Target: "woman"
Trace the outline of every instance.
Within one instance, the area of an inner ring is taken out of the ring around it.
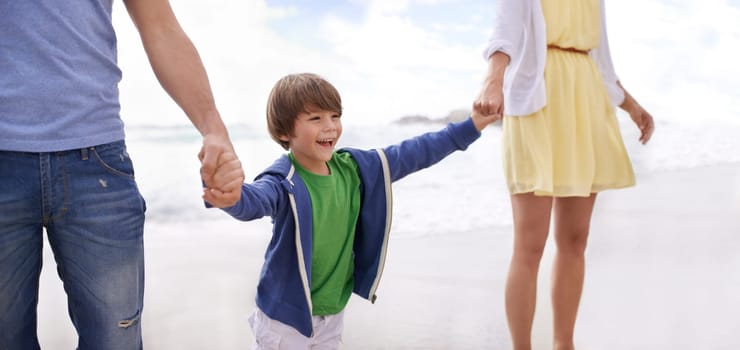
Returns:
[[[554,324],[554,350],[574,349],[573,332],[584,279],[584,255],[592,211],[598,191],[634,186],[634,174],[621,137],[614,106],[623,108],[640,129],[640,143],[648,143],[654,128],[653,119],[620,84],[612,66],[606,32],[603,0],[499,0],[494,31],[485,54],[490,64],[484,85],[473,107],[483,114],[504,115],[503,132],[504,167],[511,198],[514,221],[514,249],[506,285],[506,312],[514,349],[530,349],[532,324],[535,308],[537,273],[549,229],[550,218],[554,214],[554,234],[557,247],[552,276],[552,301]]]

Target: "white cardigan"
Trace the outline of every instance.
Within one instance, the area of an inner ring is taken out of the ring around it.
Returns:
[[[484,54],[486,61],[498,50],[510,56],[510,62],[504,77],[504,92],[505,114],[512,116],[526,116],[543,108],[547,102],[544,74],[546,61],[547,41],[544,15],[540,0],[498,0],[493,31]],[[604,0],[601,0],[601,32],[599,46],[591,50],[589,54],[595,61],[602,75],[611,102],[615,105],[621,105],[625,96],[624,92],[617,84],[618,78],[615,72],[611,58],[606,31]]]

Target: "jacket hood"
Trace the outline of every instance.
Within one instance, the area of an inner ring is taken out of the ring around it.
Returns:
[[[271,165],[258,175],[255,179],[256,180],[263,177],[267,175],[272,175],[282,177],[287,179],[292,167],[292,164],[287,154],[284,154],[273,162],[273,164]]]

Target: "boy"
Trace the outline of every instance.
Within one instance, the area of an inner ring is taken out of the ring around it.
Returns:
[[[349,148],[333,150],[342,132],[341,116],[342,110],[340,95],[330,83],[315,74],[297,74],[284,77],[277,82],[270,94],[267,109],[268,129],[273,139],[290,153],[279,159],[250,184],[243,184],[241,198],[238,204],[222,209],[239,220],[251,220],[270,215],[273,220],[273,236],[267,250],[256,296],[257,310],[249,320],[256,339],[256,349],[306,349],[316,346],[333,349],[339,346],[343,320],[343,311],[352,292],[373,302],[384,264],[391,219],[391,182],[436,163],[454,151],[465,149],[480,136],[480,131],[498,118],[474,113],[467,121],[449,125],[441,131],[428,133],[383,149],[367,151]],[[217,192],[206,190],[203,198],[213,206],[222,206]]]

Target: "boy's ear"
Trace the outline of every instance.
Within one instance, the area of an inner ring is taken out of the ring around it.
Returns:
[[[281,135],[277,138],[281,141],[288,142],[290,141],[290,137],[286,135]]]

